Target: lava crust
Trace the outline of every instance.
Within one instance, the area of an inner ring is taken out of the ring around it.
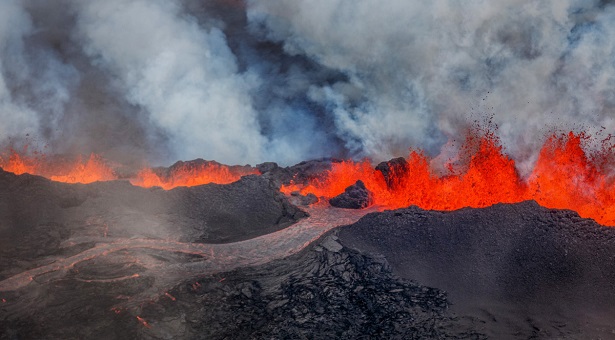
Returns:
[[[395,274],[402,278],[416,280],[420,283],[447,291],[455,313],[469,317],[477,331],[495,338],[614,338],[615,332],[611,319],[615,312],[615,228],[599,226],[594,220],[580,218],[576,212],[543,208],[531,200],[517,204],[499,204],[483,209],[465,209],[449,212],[425,211],[415,207],[368,215],[354,225],[338,229],[340,242],[351,249],[385,256]]]
[[[531,201],[447,212],[421,210],[415,207],[378,213],[378,207],[357,210],[333,208],[322,202],[298,210],[277,190],[282,177],[292,178],[293,168],[281,169],[269,164],[264,176],[247,176],[232,184],[199,186],[169,190],[139,188],[122,181],[76,185],[57,183],[35,176],[0,173],[0,339],[44,338],[49,339],[93,338],[197,339],[330,338],[468,339],[505,338],[610,338],[614,331],[611,321],[615,311],[615,229],[601,226],[571,211],[546,209]],[[328,162],[314,162],[305,165],[325,166]]]

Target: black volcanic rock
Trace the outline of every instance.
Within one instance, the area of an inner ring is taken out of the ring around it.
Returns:
[[[279,168],[278,164],[274,162],[264,162],[266,163],[257,164],[256,167],[261,173],[261,174],[265,174],[265,173],[274,171]]]
[[[355,209],[360,209],[368,207],[373,201],[373,194],[367,189],[362,181],[360,179],[354,184],[345,189],[344,193],[341,194],[330,199],[329,202],[332,206],[340,208]]]
[[[395,176],[404,175],[408,170],[408,162],[402,157],[398,157],[400,158],[395,158],[388,161],[379,163],[375,169],[382,173],[387,184],[391,188],[395,188]]]
[[[296,255],[261,266],[241,269],[194,281],[187,282],[170,291],[177,301],[164,300],[143,310],[142,316],[157,326],[143,331],[151,338],[160,338],[168,328],[186,338],[225,339],[339,339],[379,338],[398,339],[437,339],[460,333],[456,321],[446,315],[448,304],[445,293],[439,290],[419,285],[414,281],[401,280],[391,273],[388,263],[383,257],[364,255],[344,247],[336,241],[337,237],[330,235]],[[165,321],[165,314],[178,315],[178,319]],[[470,331],[465,338],[481,338],[478,334]]]
[[[447,291],[455,312],[472,317],[479,331],[495,338],[612,338],[615,330],[612,325],[615,313],[615,228],[600,226],[592,220],[581,218],[573,211],[545,209],[532,201],[515,204],[500,204],[482,209],[465,209],[449,212],[425,211],[415,207],[368,215],[353,225],[338,229],[339,243],[356,251],[385,255],[395,275]]]
[[[333,163],[341,162],[341,160],[333,158],[324,158],[315,160],[305,161],[289,167],[280,167],[276,164],[270,162],[257,165],[257,169],[263,174],[263,177],[270,179],[274,184],[279,186],[283,184],[287,185],[291,183],[298,184],[307,184],[312,179],[317,178],[323,174],[326,171],[330,170]]]
[[[29,175],[16,175],[0,170],[0,282],[30,269],[46,265],[94,249],[97,245],[129,242],[135,239],[158,241],[223,243],[239,241],[278,231],[307,215],[290,203],[271,181],[260,176],[250,175],[228,185],[211,184],[192,187],[182,187],[167,191],[157,188],[147,189],[133,186],[127,181],[99,182],[85,185],[53,182],[41,177]],[[159,266],[169,268],[173,264],[184,264],[203,259],[201,255],[161,250],[146,247],[116,251],[66,266],[65,270],[54,270],[36,277],[23,289],[0,290],[0,339],[131,339],[144,337],[140,330],[143,326],[130,311],[114,309],[118,304],[127,303],[152,287],[158,281],[167,280],[167,274],[162,272],[155,276],[146,273],[147,268]],[[183,338],[177,330],[169,338]]]
[[[272,232],[284,228],[306,215],[288,201],[269,180],[256,175],[246,176],[234,183],[226,185],[209,184],[193,187],[182,187],[167,191],[157,188],[147,189],[133,186],[127,181],[100,182],[89,184],[69,184],[53,182],[41,177],[24,174],[19,176],[0,170],[0,252],[8,254],[21,244],[30,244],[25,238],[34,235],[45,235],[47,229],[52,229],[60,235],[77,234],[105,237],[152,237],[161,238],[178,237],[182,240],[191,242],[198,241],[211,243],[232,242]],[[38,246],[36,252],[52,251],[57,247],[53,243],[64,238],[50,237],[47,251]]]
[[[167,168],[161,168],[165,170],[163,176],[172,176],[176,172],[186,170],[193,170],[202,168],[213,167],[224,167],[228,169],[230,173],[240,175],[253,172],[257,168],[254,168],[249,165],[227,165],[214,161],[210,161],[199,158],[194,160],[186,161],[179,161]]]
[[[179,215],[187,217],[200,224],[193,227],[196,231],[202,232],[197,241],[209,243],[233,242],[258,236],[281,229],[295,222],[306,215],[287,200],[269,180],[256,175],[243,176],[239,181],[225,185],[214,184],[189,188],[185,187],[171,190],[168,194],[172,203],[177,207]]]
[[[307,195],[303,195],[298,191],[296,191],[291,193],[289,200],[292,204],[299,206],[308,206],[312,204],[317,203],[319,200],[317,196],[312,193],[308,193]]]
[[[138,306],[138,317],[147,322],[147,327],[129,310],[113,307],[122,299],[138,294],[139,280],[114,283],[77,281],[72,277],[39,287],[43,309],[33,305],[17,308],[18,319],[15,314],[3,315],[0,306],[0,339],[22,338],[29,339],[91,339],[95,338],[112,339],[172,339],[340,339],[385,338],[402,339],[481,338],[479,334],[467,329],[447,313],[448,303],[446,295],[443,291],[396,277],[384,257],[365,255],[342,246],[334,235],[329,235],[297,254],[259,266],[243,268],[224,273],[208,274],[182,282],[158,298]],[[77,265],[74,275],[100,275],[103,270],[109,275],[121,275],[125,268],[113,262],[114,253],[90,263]],[[28,301],[37,290],[26,290],[18,294],[4,294],[7,299]],[[166,260],[176,260],[167,257],[180,255],[164,254]]]
[[[249,175],[230,185],[207,185],[169,190],[139,188],[122,181],[77,185],[55,183],[33,175],[18,176],[0,171],[0,278],[4,290],[0,291],[0,339],[131,338],[238,339],[319,338],[479,339],[492,338],[612,338],[615,309],[615,229],[604,227],[571,211],[546,209],[533,202],[502,204],[482,209],[465,209],[449,212],[425,211],[415,207],[369,214],[354,224],[336,229],[296,254],[254,267],[237,267],[232,271],[214,266],[216,260],[237,258],[249,264],[259,252],[268,253],[267,247],[258,248],[250,241],[228,245],[240,254],[201,244],[185,244],[180,248],[162,245],[196,241],[223,242],[243,240],[281,229],[304,215],[278,191],[275,177]],[[305,231],[331,221],[341,210],[327,207],[326,214],[297,229]],[[138,246],[106,252],[106,248],[136,241]],[[18,274],[35,268],[44,269],[29,277]],[[23,279],[25,286],[14,286],[14,274]],[[71,263],[80,253],[88,259]],[[102,251],[95,256],[88,252],[96,247]]]

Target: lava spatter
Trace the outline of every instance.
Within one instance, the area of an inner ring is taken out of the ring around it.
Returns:
[[[615,177],[610,170],[615,158],[613,148],[605,147],[598,151],[586,151],[582,144],[590,138],[585,133],[553,135],[547,139],[529,176],[523,178],[517,171],[514,160],[504,153],[501,144],[495,133],[472,131],[460,149],[459,157],[464,163],[448,167],[448,173],[440,174],[432,167],[433,160],[420,151],[412,151],[406,159],[406,164],[401,171],[391,171],[386,181],[382,172],[373,168],[369,161],[332,163],[331,169],[305,183],[292,183],[281,188],[282,192],[300,191],[303,195],[311,193],[321,197],[331,198],[342,193],[345,188],[360,179],[374,195],[374,203],[387,208],[399,208],[415,205],[424,209],[449,211],[467,207],[479,208],[501,203],[514,203],[526,200],[534,200],[548,208],[576,210],[582,217],[591,218],[604,225],[615,225]]]

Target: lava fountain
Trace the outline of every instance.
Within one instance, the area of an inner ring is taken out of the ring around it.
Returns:
[[[461,162],[446,164],[447,172],[439,175],[432,165],[435,161],[419,150],[411,151],[408,157],[401,162],[383,163],[388,170],[386,174],[373,168],[368,160],[333,163],[331,169],[303,183],[292,183],[280,189],[287,194],[298,190],[301,194],[314,194],[320,197],[331,198],[342,193],[349,186],[361,179],[373,194],[374,204],[393,209],[415,205],[423,209],[448,211],[468,207],[479,208],[501,203],[515,203],[527,200],[534,200],[548,208],[576,210],[582,217],[591,218],[604,225],[615,225],[615,178],[609,169],[613,167],[614,149],[608,146],[609,139],[604,141],[601,149],[587,152],[583,143],[591,138],[582,133],[578,134],[573,133],[554,135],[547,139],[540,151],[539,156],[529,176],[523,177],[517,171],[514,160],[504,153],[499,139],[491,131],[481,135],[475,130],[469,134],[457,155]]]
[[[201,161],[193,162],[179,162],[175,164],[166,171],[156,171],[150,168],[144,168],[138,173],[136,178],[130,180],[133,185],[145,187],[161,187],[166,190],[181,186],[194,186],[211,183],[222,184],[228,184],[237,181],[243,176],[254,174],[259,174],[258,170],[247,166],[229,166],[215,162]]]
[[[603,140],[601,148],[591,149],[585,146],[593,139],[583,133],[554,134],[546,140],[530,174],[522,177],[517,170],[515,161],[505,154],[498,137],[490,130],[475,129],[469,132],[457,155],[445,164],[445,171],[436,171],[435,161],[420,150],[412,150],[407,158],[383,163],[376,169],[369,160],[357,161],[347,160],[331,164],[331,168],[305,182],[299,183],[290,182],[280,188],[286,195],[298,190],[301,194],[313,194],[320,197],[331,198],[340,194],[349,186],[361,179],[373,194],[373,204],[388,208],[400,208],[413,205],[430,210],[454,210],[466,207],[480,208],[499,203],[515,203],[527,200],[534,200],[547,208],[576,210],[582,217],[591,218],[604,225],[615,225],[615,177],[611,171],[615,158],[615,148],[610,144],[610,138]],[[53,162],[40,152],[28,157],[11,149],[8,157],[0,158],[0,168],[16,174],[28,173],[43,176],[55,181],[70,183],[86,183],[114,180],[119,178],[111,166],[100,156],[93,154],[86,160],[80,158],[71,162]],[[179,162],[168,168],[144,168],[128,179],[134,185],[144,187],[160,187],[166,190],[181,186],[195,186],[209,183],[226,184],[239,180],[242,176],[261,173],[251,166],[228,166],[212,161],[197,160],[190,162]]]
[[[10,149],[8,157],[0,157],[0,166],[6,171],[20,175],[25,173],[42,176],[58,182],[71,183],[82,183],[86,184],[98,181],[105,181],[114,180],[118,178],[102,157],[92,153],[85,161],[80,155],[76,160],[70,161],[50,161],[43,153],[35,152],[33,156],[27,156],[27,150],[24,150],[24,154],[19,153],[13,149]]]
[[[20,153],[11,148],[5,157],[0,157],[0,167],[9,172],[20,175],[25,173],[42,176],[54,181],[66,183],[79,183],[86,184],[95,182],[116,180],[120,178],[112,166],[100,155],[92,154],[85,160],[80,156],[75,160],[71,161],[57,160],[52,160],[39,152],[35,152],[32,156],[28,155],[27,149]],[[154,187],[161,187],[166,190],[181,186],[194,186],[211,183],[222,184],[227,184],[237,181],[243,176],[253,174],[259,174],[258,170],[247,166],[229,166],[212,161],[197,160],[192,162],[178,162],[167,169],[146,167],[128,178],[133,185],[149,188]]]

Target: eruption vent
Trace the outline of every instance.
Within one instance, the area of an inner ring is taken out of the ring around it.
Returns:
[[[37,153],[31,157],[22,155],[11,149],[9,152],[9,156],[4,158],[0,157],[0,166],[6,171],[18,174],[26,173],[43,176],[55,181],[69,183],[90,183],[98,181],[106,181],[118,179],[113,171],[99,155],[92,154],[85,161],[80,157],[73,161],[58,161],[50,162],[42,153]]]
[[[145,168],[136,175],[127,175],[119,163],[130,169],[202,157],[230,164],[255,164],[269,160],[284,164],[322,157],[380,161],[407,155],[407,147],[414,148],[403,171],[395,170],[389,178],[373,170],[370,163],[351,161],[336,164],[329,174],[300,189],[330,198],[360,178],[375,195],[376,203],[393,208],[415,204],[425,208],[454,209],[533,199],[550,208],[572,208],[603,223],[613,224],[611,151],[601,153],[582,146],[585,135],[615,131],[615,69],[613,65],[615,8],[609,1],[450,1],[392,1],[384,5],[371,1],[314,0],[231,1],[155,0],[64,1],[62,6],[43,1],[11,0],[0,3],[0,147],[21,149],[32,138],[46,146],[46,155],[13,152],[2,155],[1,166],[11,172],[39,174],[54,180],[73,183],[129,178],[134,185],[169,188],[210,183],[230,183],[257,170],[228,167],[213,162],[167,169]],[[499,140],[489,135],[469,141],[459,154],[437,154],[452,140],[462,140],[468,125],[486,115],[499,127]],[[544,143],[545,131],[572,131],[571,135],[551,137]]]
[[[193,186],[211,183],[222,184],[226,184],[234,182],[238,180],[243,176],[253,174],[259,174],[258,170],[247,166],[229,166],[213,162],[198,160],[189,163],[179,162],[172,166],[166,171],[158,171],[158,173],[152,169],[148,168],[144,169],[138,173],[136,179],[131,180],[131,183],[138,186],[149,187],[157,186],[167,190],[180,186]]]
[[[493,133],[479,135],[475,132],[466,139],[457,158],[458,162],[446,164],[445,174],[438,174],[434,168],[436,162],[420,151],[412,151],[404,163],[386,164],[390,171],[384,173],[373,168],[370,162],[366,160],[361,162],[347,161],[332,164],[331,170],[305,183],[286,185],[281,190],[287,194],[295,191],[330,198],[339,195],[349,186],[360,179],[373,194],[374,203],[389,208],[399,208],[415,205],[423,209],[440,210],[454,210],[466,207],[480,208],[499,203],[514,203],[526,200],[534,200],[548,208],[576,210],[582,217],[592,218],[601,224],[615,226],[615,179],[612,170],[615,153],[611,146],[589,154],[581,145],[589,138],[584,135],[571,133],[553,136],[547,140],[540,151],[539,157],[530,175],[523,179],[517,172],[514,161],[503,153],[499,140]]]
[[[8,156],[0,157],[0,167],[6,171],[18,174],[28,173],[45,177],[54,181],[68,183],[91,183],[99,181],[107,181],[119,179],[117,172],[112,166],[99,155],[92,154],[85,161],[80,157],[73,161],[53,160],[38,152],[31,156],[27,156],[27,149],[23,155],[12,149],[7,152]],[[211,183],[226,184],[237,181],[243,176],[254,174],[260,174],[258,170],[249,166],[229,166],[212,161],[197,160],[189,162],[178,162],[167,169],[163,168],[144,168],[134,175],[126,174],[127,177],[133,185],[149,188],[156,186],[168,190],[180,186],[194,186]],[[119,169],[122,166],[116,165]]]

